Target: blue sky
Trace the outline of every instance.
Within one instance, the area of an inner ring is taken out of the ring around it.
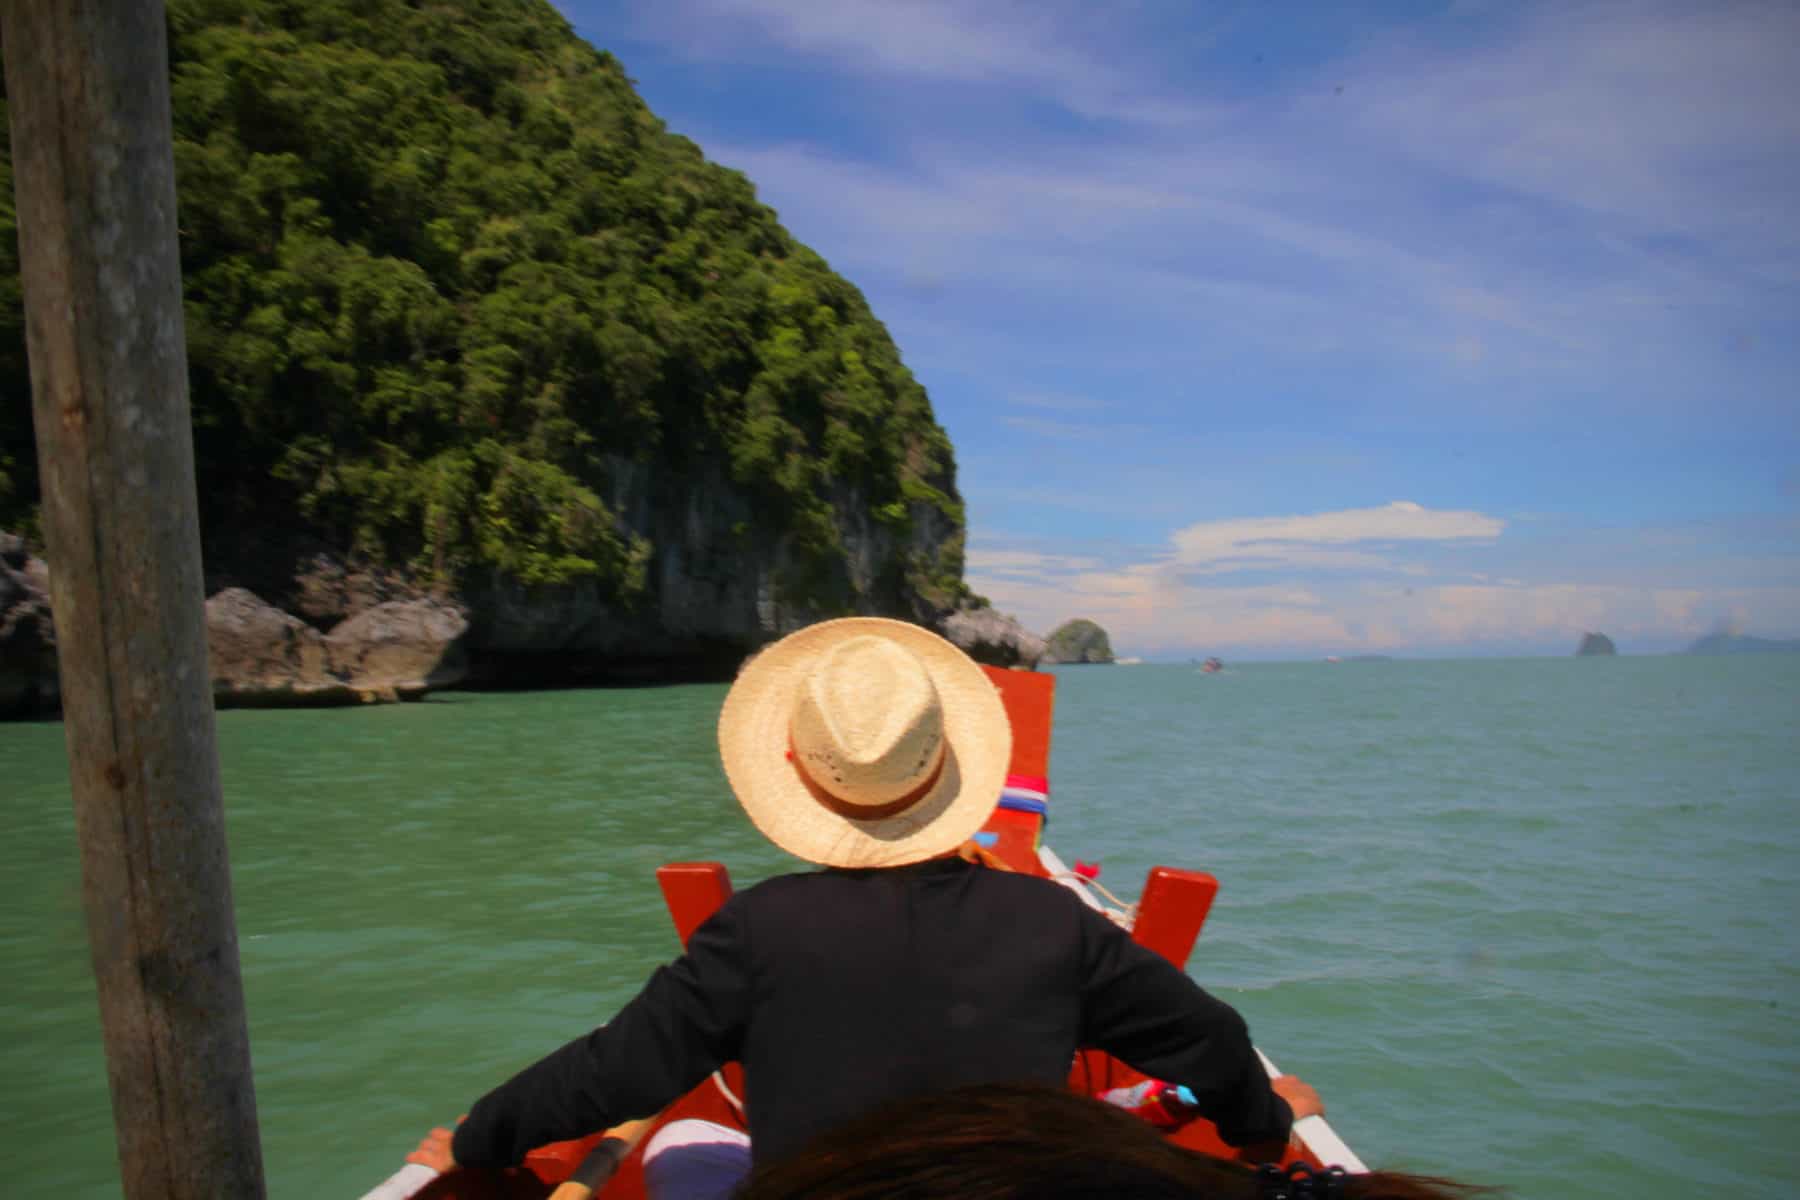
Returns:
[[[1179,0],[557,0],[579,34],[619,56],[653,110],[717,161],[744,171],[787,227],[865,291],[954,441],[969,524],[968,580],[1038,633],[1076,616],[1101,622],[1119,654],[1151,658],[1570,653],[1584,630],[1605,630],[1626,653],[1670,650],[1721,627],[1800,637],[1800,70],[1800,7],[1789,3],[1186,3]]]

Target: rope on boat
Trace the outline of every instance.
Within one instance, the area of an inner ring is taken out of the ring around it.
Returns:
[[[1077,890],[1085,888],[1100,894],[1105,901],[1095,900],[1096,907],[1115,924],[1129,931],[1135,924],[1138,904],[1125,902],[1096,880],[1089,879],[1071,871],[1059,873],[1052,876],[1054,880]]]
[[[711,1077],[713,1082],[729,1105],[736,1111],[739,1116],[747,1118],[744,1105],[740,1099],[731,1089],[723,1077],[722,1070],[715,1070]]]
[[[1129,930],[1134,927],[1138,904],[1125,902],[1095,880],[1071,870],[1056,853],[1044,844],[1037,847],[1038,859],[1048,878],[1072,891],[1090,907],[1100,912],[1120,927]]]

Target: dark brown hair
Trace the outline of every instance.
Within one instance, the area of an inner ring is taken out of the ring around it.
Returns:
[[[1253,1168],[1192,1151],[1169,1142],[1151,1125],[1106,1103],[1062,1089],[1033,1085],[980,1085],[902,1102],[858,1119],[818,1139],[800,1154],[758,1168],[737,1194],[738,1200],[1075,1200],[1115,1196],[1143,1200],[1258,1200],[1261,1185]],[[1492,1191],[1443,1179],[1386,1172],[1346,1177],[1344,1200],[1450,1200]]]

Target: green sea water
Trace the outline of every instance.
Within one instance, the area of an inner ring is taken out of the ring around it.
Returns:
[[[1067,859],[1099,860],[1110,888],[1134,896],[1153,864],[1209,869],[1223,886],[1189,970],[1245,1013],[1263,1050],[1322,1090],[1335,1128],[1369,1163],[1453,1174],[1534,1198],[1780,1196],[1800,1181],[1800,655],[1239,665],[1209,676],[1190,666],[1059,667],[1049,843]],[[652,873],[664,860],[719,859],[741,885],[798,865],[759,840],[727,795],[711,738],[723,686],[438,696],[420,704],[352,710],[220,713],[218,731],[268,1191],[279,1200],[353,1199],[396,1168],[413,1142],[519,1066],[606,1018],[676,946]],[[110,1111],[84,932],[62,726],[0,724],[0,882],[0,1197],[117,1197]]]

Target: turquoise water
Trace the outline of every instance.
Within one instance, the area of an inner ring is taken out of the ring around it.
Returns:
[[[1177,666],[1060,668],[1049,843],[1066,857],[1101,861],[1112,890],[1134,895],[1155,863],[1211,870],[1222,890],[1190,965],[1194,976],[1243,1010],[1262,1049],[1321,1088],[1337,1131],[1370,1163],[1439,1171],[1548,1199],[1785,1195],[1800,1179],[1800,819],[1800,656],[1241,665],[1216,676]],[[357,710],[221,713],[219,736],[262,1134],[271,1197],[352,1199],[393,1170],[418,1136],[518,1066],[605,1018],[676,945],[651,873],[667,859],[720,859],[742,885],[794,865],[758,839],[727,797],[711,737],[722,686],[438,697],[422,704]],[[0,786],[10,834],[0,846],[0,1144],[9,1167],[0,1195],[117,1197],[110,1113],[85,941],[61,726],[0,724]]]

